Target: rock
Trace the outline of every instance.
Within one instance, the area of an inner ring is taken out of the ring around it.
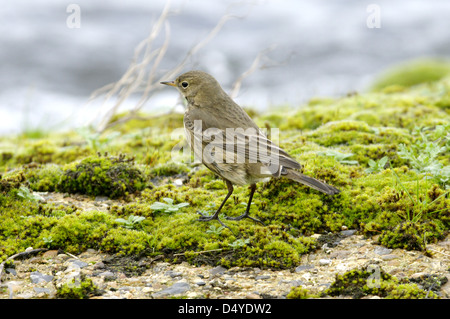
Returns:
[[[14,276],[17,276],[17,273],[15,269],[13,268],[6,268],[5,271],[10,274]]]
[[[80,260],[75,260],[71,261],[68,262],[70,262],[74,265],[78,266],[79,268],[83,268],[89,265],[89,264]]]
[[[58,254],[58,250],[50,250],[43,253],[42,258],[45,259],[50,259],[56,257]]]
[[[105,268],[105,264],[101,261],[97,262],[96,264],[94,264],[93,268],[96,269],[103,269]]]
[[[392,251],[392,249],[385,248],[385,247],[378,246],[374,249],[374,253],[378,254],[379,255],[386,255],[391,253]]]
[[[356,234],[357,230],[343,230],[339,233],[342,235],[346,237],[352,236],[352,235]]]
[[[173,182],[174,185],[177,186],[182,186],[183,184],[183,180],[181,179],[175,179]]]
[[[271,278],[271,276],[267,275],[259,275],[261,276],[256,276],[256,278],[254,279],[259,280],[266,280]]]
[[[206,284],[206,282],[204,281],[197,281],[195,284],[199,286],[205,286]]]
[[[103,272],[97,275],[100,277],[104,277],[106,279],[111,279],[116,277],[114,273],[110,271],[107,271]]]
[[[178,272],[170,270],[171,271],[166,271],[165,274],[167,276],[171,276],[169,277],[173,278],[177,277],[182,276],[182,272]]]
[[[388,261],[386,260],[391,260],[399,258],[400,257],[394,254],[386,254],[388,255],[384,255],[380,258],[383,260]]]
[[[222,275],[227,269],[221,266],[218,266],[210,270],[211,275]]]
[[[169,296],[178,295],[186,293],[190,288],[190,285],[186,282],[176,282],[171,286],[158,292],[151,294],[155,298],[159,298]]]
[[[330,259],[320,259],[319,261],[319,265],[322,266],[326,266],[331,264],[332,260]]]
[[[49,282],[53,280],[54,276],[50,275],[45,275],[39,272],[35,271],[30,274],[30,278],[32,282],[32,283],[39,284],[37,283]]]
[[[304,270],[311,269],[315,268],[314,267],[313,265],[309,264],[304,264],[306,265],[301,265],[295,268],[295,272],[300,272]]]
[[[49,294],[51,293],[51,289],[47,288],[35,287],[33,288],[35,292],[39,294],[41,293],[45,294]]]

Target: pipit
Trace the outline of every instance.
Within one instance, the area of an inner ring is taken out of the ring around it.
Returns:
[[[202,71],[190,71],[181,75],[174,81],[160,82],[164,84],[176,87],[187,100],[187,109],[184,115],[184,127],[187,140],[196,157],[208,168],[222,178],[226,184],[228,192],[221,204],[214,214],[208,215],[200,213],[200,221],[218,220],[222,225],[228,228],[218,217],[221,210],[226,202],[233,192],[233,185],[250,185],[249,199],[245,213],[237,217],[225,217],[229,220],[239,220],[247,218],[265,225],[259,220],[249,215],[253,196],[256,189],[256,183],[267,181],[271,178],[285,177],[308,186],[314,189],[329,195],[334,195],[340,192],[338,189],[321,181],[305,175],[298,171],[303,167],[286,152],[269,140],[247,113],[226,94],[214,77]]]

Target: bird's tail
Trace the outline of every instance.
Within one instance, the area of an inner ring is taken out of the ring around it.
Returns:
[[[286,173],[287,174],[282,174],[282,176],[303,184],[324,193],[330,195],[334,195],[339,193],[341,191],[336,188],[332,186],[311,177],[305,175],[293,170],[288,169]]]

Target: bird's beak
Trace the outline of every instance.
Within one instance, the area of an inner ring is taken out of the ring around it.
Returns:
[[[174,81],[166,81],[162,82],[159,82],[162,84],[176,87],[176,85]]]

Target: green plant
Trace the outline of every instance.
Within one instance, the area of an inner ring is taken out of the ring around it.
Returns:
[[[47,236],[49,237],[43,237],[44,244],[48,247],[46,248],[50,248],[51,244],[53,241],[52,236]]]
[[[369,173],[374,173],[383,171],[389,158],[386,156],[385,156],[378,161],[377,162],[371,159],[369,159],[368,164],[369,164],[369,168],[366,169],[366,172]]]
[[[36,202],[40,200],[45,200],[40,195],[33,193],[26,187],[25,186],[21,186],[17,192],[17,196],[22,199],[25,200]]]
[[[214,225],[210,225],[209,229],[205,231],[207,232],[206,233],[214,234],[216,235],[220,235],[220,234],[223,229],[224,229],[226,228],[222,226],[218,227]]]
[[[166,203],[159,202],[155,202],[149,207],[152,209],[156,211],[161,211],[165,213],[171,213],[176,212],[181,208],[189,205],[189,203],[187,203],[173,204],[174,199],[168,198],[163,198],[163,199]]]
[[[130,215],[128,218],[128,219],[119,218],[115,219],[115,221],[121,224],[125,224],[123,226],[128,229],[135,229],[139,228],[142,221],[145,220],[145,217],[139,216]]]
[[[398,154],[401,158],[408,160],[412,168],[416,171],[421,173],[425,173],[427,178],[434,178],[439,181],[442,185],[446,185],[450,179],[450,166],[444,166],[439,160],[439,156],[446,153],[449,149],[450,141],[450,132],[449,134],[450,124],[446,125],[439,125],[434,128],[427,128],[429,127],[420,128],[416,127],[413,132],[413,135],[417,137],[414,143],[409,146],[400,143]]]
[[[353,156],[355,154],[351,153],[344,153],[334,150],[329,150],[322,152],[318,152],[318,155],[322,155],[332,157],[340,163],[343,164],[354,165],[358,165],[358,161],[354,160],[348,160],[348,158]]]
[[[442,197],[449,193],[449,191],[443,193],[433,200],[432,200],[427,196],[422,196],[421,189],[419,181],[419,175],[417,175],[415,191],[416,189],[415,199],[412,195],[401,181],[395,170],[391,168],[394,175],[398,184],[403,192],[407,195],[411,202],[413,207],[411,210],[406,206],[406,216],[402,216],[408,221],[411,221],[412,223],[416,223],[422,218],[423,214],[427,211],[430,206],[436,202]],[[444,208],[442,209],[433,211],[427,214],[433,214],[450,208]],[[423,197],[425,199],[420,199]]]
[[[88,127],[83,127],[78,129],[77,130],[78,134],[80,134],[84,139],[90,148],[94,150],[96,152],[101,149],[108,144],[113,140],[119,136],[120,136],[120,132],[114,131],[103,137],[101,137],[101,134],[96,132],[92,132]]]
[[[245,240],[241,238],[241,239],[236,240],[232,243],[231,243],[227,245],[234,249],[240,248],[245,246],[250,243],[250,239],[245,239]]]

